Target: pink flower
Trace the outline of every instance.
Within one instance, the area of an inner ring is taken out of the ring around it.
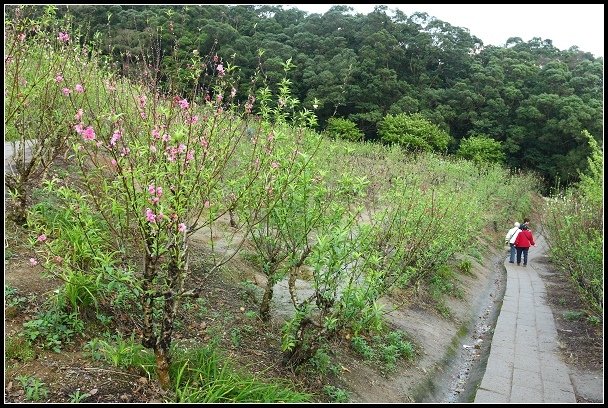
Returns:
[[[38,242],[42,242],[46,241],[47,238],[45,234],[42,234],[38,236],[37,239]]]
[[[148,222],[155,223],[156,221],[156,216],[149,207],[146,210],[146,219]]]
[[[68,34],[64,32],[60,32],[57,38],[58,38],[59,41],[64,42],[64,43],[69,41],[70,38]]]
[[[217,68],[218,73],[220,77],[225,75],[225,73],[224,69],[223,64],[218,64],[216,70]]]
[[[30,258],[29,261],[31,266],[36,266],[38,263],[38,261],[34,258]]]
[[[148,188],[149,194],[154,195],[156,190],[155,186],[154,184],[150,184]]]
[[[159,139],[160,138],[160,134],[158,130],[158,128],[157,130],[156,128],[152,130],[151,134],[155,139]]]
[[[55,78],[55,81],[58,83],[62,82],[64,79],[62,75],[61,74],[57,74]]]
[[[146,105],[147,98],[146,95],[140,95],[139,98],[139,104],[141,108],[144,108]]]
[[[164,135],[163,133],[162,140],[164,142],[168,142],[170,139],[170,135],[165,133]]]
[[[83,127],[82,123],[79,123],[74,126],[75,131],[79,134],[82,134],[83,132]]]
[[[182,109],[187,109],[189,106],[189,104],[187,100],[185,99],[180,99],[178,103]]]
[[[158,186],[160,187],[156,187],[156,195],[159,197],[161,197],[163,193],[163,191],[162,187]]]
[[[199,122],[199,118],[198,115],[197,115],[190,117],[190,122],[191,124],[195,124]]]
[[[275,169],[279,167],[279,164],[276,162],[272,162],[271,165],[272,168]]]
[[[88,140],[91,141],[95,139],[96,137],[96,135],[92,127],[90,126],[89,126],[81,133],[84,140]]]
[[[230,98],[234,98],[236,95],[237,90],[233,87],[231,90],[230,96],[232,97]]]
[[[219,58],[217,54],[216,53],[213,57],[213,61],[216,62],[220,61],[219,60]]]
[[[75,91],[81,93],[85,92],[84,91],[84,89],[82,85],[80,84],[76,84],[75,87]]]
[[[81,121],[83,113],[83,109],[81,108],[82,109],[78,109],[77,114],[75,116],[75,120],[80,121]]]
[[[154,204],[157,204],[160,200],[160,198],[156,197],[152,197],[150,201]]]
[[[129,155],[130,151],[130,148],[126,147],[123,147],[120,154],[123,157]]]
[[[208,141],[203,137],[202,139],[201,137],[200,143],[202,147],[207,148],[208,146]]]
[[[65,87],[62,90],[63,94],[66,96],[70,95],[72,91],[69,88]]]
[[[194,152],[192,150],[188,150],[186,154],[186,163],[190,162],[194,157]]]
[[[111,163],[113,166],[117,166],[117,162],[114,158],[113,160],[112,158]]]
[[[19,41],[21,42],[25,41],[26,36],[25,33],[20,33],[18,36]]]
[[[109,143],[110,143],[111,146],[115,146],[116,142],[121,138],[121,132],[118,130],[114,132],[111,139]]]
[[[185,145],[182,143],[180,143],[178,147],[177,151],[179,154],[183,153],[186,149],[186,145]]]
[[[217,95],[216,99],[219,104],[223,99],[223,96],[224,95],[221,94]]]
[[[209,200],[206,200],[204,204],[204,208],[208,208],[210,207],[210,203]]]
[[[187,228],[185,224],[184,223],[180,223],[178,226],[178,231],[184,233],[182,232],[186,232]]]

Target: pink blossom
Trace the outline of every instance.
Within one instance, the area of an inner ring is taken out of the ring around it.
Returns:
[[[189,104],[187,100],[185,99],[180,99],[178,103],[182,109],[187,109],[189,106]]]
[[[109,142],[111,146],[115,146],[116,142],[121,138],[121,132],[118,130],[117,130],[113,133],[112,137]]]
[[[83,127],[82,123],[79,123],[74,126],[75,131],[79,134],[82,134],[83,132]]]
[[[164,142],[168,142],[170,139],[170,135],[166,133],[164,135],[163,133],[162,140]]]
[[[111,163],[113,166],[117,166],[117,162],[114,158],[113,160],[112,158]]]
[[[279,167],[279,164],[276,162],[272,162],[271,165],[272,168],[275,169]]]
[[[197,115],[190,117],[190,122],[191,124],[195,124],[199,122],[199,118],[198,115]]]
[[[123,147],[121,151],[121,154],[119,154],[123,157],[126,156],[130,153],[130,149],[127,147]]]
[[[68,34],[64,32],[60,32],[57,38],[58,38],[59,41],[64,42],[64,43],[69,41],[70,38]]]
[[[160,138],[160,134],[158,130],[158,128],[157,130],[156,128],[152,130],[151,134],[155,139],[159,139]]]
[[[163,193],[163,191],[162,187],[158,186],[157,188],[156,186],[156,195],[159,197],[161,197]]]
[[[72,91],[69,88],[65,87],[62,90],[63,94],[66,96],[70,95]]]
[[[204,208],[208,208],[210,207],[210,203],[209,200],[206,200],[204,203]]]
[[[223,64],[218,64],[216,70],[217,68],[218,73],[220,77],[225,75],[225,73],[224,69]]]
[[[202,147],[207,148],[208,146],[208,141],[203,137],[202,139],[201,137],[200,143]]]
[[[146,95],[140,95],[139,98],[139,104],[141,108],[144,108],[146,105],[147,98]]]
[[[76,84],[75,87],[75,91],[81,93],[85,92],[84,91],[84,89],[82,85],[80,84]]]
[[[191,150],[189,150],[186,155],[186,163],[190,162],[194,157],[194,152]]]
[[[232,87],[230,95],[232,99],[233,98],[237,95],[236,94],[237,90],[233,87]]]
[[[96,135],[92,127],[90,126],[88,126],[82,133],[83,138],[84,140],[88,140],[90,141],[95,139],[96,137]]]
[[[55,78],[55,81],[58,83],[62,82],[64,79],[62,75],[61,74],[57,74]]]
[[[146,219],[148,222],[155,223],[156,221],[156,216],[150,208],[147,208],[146,211]]]
[[[177,151],[179,154],[183,153],[186,149],[186,145],[185,145],[182,143],[180,143],[178,147]]]
[[[147,117],[147,116],[146,112],[142,111],[140,112],[140,116],[142,119],[146,119]]]
[[[25,41],[26,36],[25,33],[20,33],[18,36],[19,41],[21,42]]]
[[[150,184],[148,187],[148,190],[149,194],[154,195],[156,190],[155,186],[154,184]]]
[[[30,258],[29,261],[31,266],[36,266],[38,263],[38,261],[34,258]]]
[[[81,107],[79,110],[78,108],[77,114],[75,116],[75,120],[80,121],[81,121],[83,114],[83,110]]]
[[[38,242],[42,242],[46,241],[47,238],[45,234],[42,234],[38,236],[37,239]]]
[[[180,223],[178,226],[178,231],[184,233],[182,232],[186,232],[187,228],[185,224],[186,223]]]
[[[219,60],[219,58],[217,54],[216,53],[213,57],[213,61],[216,62],[220,61]]]
[[[150,201],[154,204],[157,204],[160,200],[160,198],[156,197],[152,197]]]
[[[224,95],[221,94],[217,95],[216,99],[219,104],[223,99],[223,96]]]

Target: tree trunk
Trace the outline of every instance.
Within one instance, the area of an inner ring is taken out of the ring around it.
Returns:
[[[259,312],[261,320],[264,322],[268,322],[270,319],[270,303],[272,299],[273,293],[273,281],[269,277],[261,303]]]
[[[168,351],[161,347],[155,348],[156,366],[157,374],[159,378],[160,387],[164,390],[168,390],[170,389],[169,364]]]

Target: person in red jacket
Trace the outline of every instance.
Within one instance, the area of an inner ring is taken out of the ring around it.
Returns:
[[[530,246],[535,246],[535,244],[532,233],[527,224],[523,223],[525,224],[521,224],[520,229],[521,229],[516,238],[514,244],[516,248],[517,254],[517,265],[519,266],[521,262],[522,254],[523,252],[523,267],[527,266],[528,253]]]

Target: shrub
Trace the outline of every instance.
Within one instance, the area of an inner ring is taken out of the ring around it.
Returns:
[[[364,134],[357,126],[353,121],[346,119],[337,117],[333,117],[328,119],[327,124],[325,131],[327,135],[334,139],[342,139],[352,141],[362,141]]]
[[[404,114],[393,115],[389,114],[378,124],[378,132],[382,141],[388,143],[395,143],[400,145],[409,150],[418,151],[445,151],[452,138],[448,133],[429,121],[420,114],[416,113],[408,115]]]
[[[478,165],[484,163],[504,163],[505,157],[501,142],[493,139],[485,135],[473,135],[469,137],[461,140],[456,156],[473,161]]]

